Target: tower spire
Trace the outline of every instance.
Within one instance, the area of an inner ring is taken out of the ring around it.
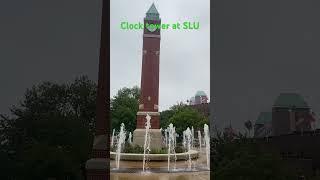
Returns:
[[[159,17],[159,13],[154,3],[153,2],[146,14],[146,19],[151,20],[157,20],[161,19]]]

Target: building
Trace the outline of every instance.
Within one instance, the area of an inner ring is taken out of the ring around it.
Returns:
[[[254,137],[265,137],[270,136],[272,131],[271,132],[272,124],[272,112],[261,112],[258,117],[255,123],[254,128]]]
[[[189,105],[193,105],[204,104],[208,103],[208,97],[204,91],[199,90],[199,91],[196,92],[195,96],[190,98]]]
[[[204,91],[200,91],[200,90],[196,92],[195,96],[191,97],[190,100],[186,101],[189,103],[189,107],[190,107],[196,110],[202,114],[207,117],[209,117],[210,113],[210,103],[208,101],[208,97]]]
[[[272,135],[276,136],[284,134],[289,134],[295,131],[310,131],[312,126],[312,122],[315,121],[312,116],[312,112],[311,109],[301,95],[294,93],[281,93],[276,99],[272,108]]]
[[[276,99],[272,108],[272,112],[264,112],[260,113],[255,123],[254,132],[254,136],[263,149],[276,149],[282,157],[294,171],[301,171],[303,175],[309,176],[315,175],[319,175],[320,171],[320,129],[316,129],[315,124],[317,120],[315,113],[312,112],[311,108],[307,103],[302,96],[296,93],[281,93]]]

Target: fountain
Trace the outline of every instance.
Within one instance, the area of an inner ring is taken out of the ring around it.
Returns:
[[[192,131],[189,127],[182,133],[182,144],[183,148],[177,154],[176,148],[180,146],[177,142],[178,133],[176,133],[176,128],[171,124],[164,130],[165,132],[164,136],[167,136],[166,152],[162,153],[154,154],[152,153],[150,143],[152,143],[151,131],[152,131],[150,122],[151,116],[147,115],[146,118],[144,138],[143,152],[139,153],[125,153],[121,152],[124,146],[126,138],[126,133],[124,123],[121,124],[119,135],[115,136],[116,152],[110,152],[111,163],[110,164],[112,174],[117,178],[119,174],[122,178],[127,173],[136,175],[137,180],[138,179],[150,177],[154,173],[159,175],[159,177],[175,177],[175,174],[182,174],[183,177],[190,177],[189,173],[197,173],[206,177],[210,166],[209,161],[210,142],[208,141],[209,133],[208,125],[204,124],[204,135],[206,151],[206,155],[203,154],[192,148],[192,140],[194,139]],[[200,144],[202,145],[201,131],[198,131],[198,136]],[[132,133],[129,133],[128,144],[133,147],[131,144]],[[121,169],[120,166],[120,158],[121,160]]]
[[[177,169],[176,168],[176,161],[177,159],[175,150],[176,144],[176,138],[175,127],[173,127],[173,124],[170,124],[168,128],[169,137],[168,142],[168,171],[170,171],[170,161],[171,153],[173,153],[174,157],[174,166],[173,170]]]
[[[194,148],[194,129],[192,125],[191,132],[191,147]]]
[[[179,144],[184,147],[177,154],[176,148],[180,146],[177,141],[178,134],[176,132],[176,128],[171,124],[164,130],[165,132],[164,137],[167,133],[167,147],[165,145],[166,153],[153,154],[149,145],[152,143],[151,130],[152,132],[150,121],[151,117],[147,115],[146,118],[144,138],[143,152],[139,153],[125,153],[121,152],[126,138],[126,134],[124,124],[121,124],[120,132],[115,140],[118,139],[116,145],[117,145],[116,152],[110,152],[111,180],[120,177],[132,179],[148,179],[159,180],[163,178],[182,179],[196,179],[200,176],[206,179],[208,175],[209,166],[208,161],[209,156],[201,153],[198,151],[192,148],[192,128],[187,128],[182,134],[182,144]],[[207,140],[209,133],[207,124],[204,128],[205,135],[203,139]],[[205,141],[206,146],[205,146],[208,151],[209,142]],[[130,145],[131,137],[130,132],[129,135],[128,142]],[[201,138],[201,131],[198,131],[198,138]],[[120,156],[121,158],[121,168],[120,165]]]
[[[169,128],[165,129],[165,145],[167,148],[168,144],[168,129]]]
[[[111,141],[111,149],[113,147],[114,141],[114,137],[115,129],[113,129]]]
[[[201,153],[201,147],[202,145],[201,140],[202,142],[201,136],[201,132],[202,131],[198,130],[198,136],[199,146],[199,150]]]
[[[146,161],[146,154],[149,154],[150,150],[150,139],[151,141],[149,131],[150,127],[151,129],[151,125],[150,123],[151,117],[147,114],[146,118],[147,122],[146,120],[145,133],[144,149],[143,164],[143,172],[145,171]]]
[[[188,127],[185,133],[186,135],[187,153],[188,151],[188,170],[192,171],[191,170],[192,162],[191,157],[189,151],[191,150],[192,134],[192,133],[189,127]]]
[[[132,133],[130,131],[128,140],[129,144],[132,144]]]
[[[118,136],[119,136],[118,139],[117,147],[116,164],[116,168],[119,169],[120,165],[121,150],[122,146],[125,142],[126,136],[125,127],[123,123],[122,123],[120,128],[120,132]]]
[[[209,128],[207,124],[204,124],[204,134],[206,149],[207,166],[207,169],[210,169],[210,139]]]
[[[184,148],[186,148],[186,134],[184,130],[183,133],[183,139],[182,143]]]
[[[171,147],[171,136],[173,129],[173,124],[170,124],[168,128],[169,134],[168,150],[168,171],[170,171],[170,161]]]

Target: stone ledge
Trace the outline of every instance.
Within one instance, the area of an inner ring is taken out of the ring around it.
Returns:
[[[160,116],[160,113],[158,112],[147,112],[143,111],[139,111],[138,110],[137,115],[145,115],[149,114],[151,116]]]
[[[186,160],[189,156],[189,152],[191,157],[193,159],[200,157],[199,156],[199,152],[195,150],[189,150],[191,151],[182,153],[170,154],[170,159],[174,160],[173,159],[176,154],[177,160]],[[124,160],[133,161],[143,161],[143,154],[127,153],[121,153],[120,161]],[[151,160],[149,161],[167,161],[168,159],[168,154],[150,154],[146,156]],[[115,159],[116,156],[116,152],[110,152],[110,159]]]

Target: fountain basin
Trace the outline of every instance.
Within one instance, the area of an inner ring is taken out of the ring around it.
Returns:
[[[143,180],[209,180],[210,178],[210,172],[208,171],[205,171],[201,172],[189,172],[191,173],[186,172],[182,173],[183,172],[177,173],[153,173],[155,172],[149,173],[136,173],[138,174],[130,173],[111,173],[110,178],[112,180],[119,180],[123,179],[130,180],[138,180],[136,179]]]
[[[199,157],[199,152],[195,150],[190,150],[190,151],[182,153],[170,154],[170,158],[172,158],[173,159],[176,155],[177,160],[186,160],[188,157],[189,159],[189,154],[192,159],[195,159]],[[121,160],[134,161],[142,161],[144,156],[144,154],[126,153],[121,153]],[[149,154],[145,156],[151,161],[168,161],[168,154]],[[116,152],[110,152],[110,159],[115,159],[116,155]]]

